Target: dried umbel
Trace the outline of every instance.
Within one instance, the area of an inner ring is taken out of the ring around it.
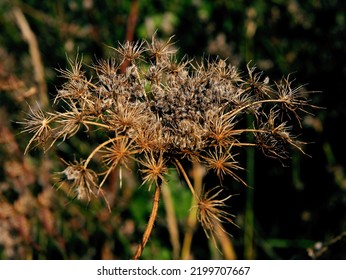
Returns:
[[[219,199],[220,189],[211,195],[208,191],[204,194],[196,193],[182,164],[182,159],[204,165],[208,171],[213,172],[219,177],[221,185],[225,176],[230,176],[245,185],[245,181],[236,173],[242,168],[235,157],[247,147],[258,147],[265,155],[283,160],[289,156],[288,149],[291,146],[303,152],[301,145],[292,134],[292,126],[296,123],[300,128],[300,117],[298,113],[307,113],[307,108],[316,106],[310,105],[302,88],[294,88],[288,77],[273,83],[253,67],[247,66],[247,73],[241,75],[237,68],[220,59],[204,61],[200,63],[185,58],[180,61],[176,58],[174,46],[171,42],[172,38],[167,42],[161,42],[153,35],[151,42],[124,43],[115,49],[115,57],[108,60],[99,60],[91,67],[95,72],[94,77],[89,77],[82,69],[82,61],[77,57],[75,61],[70,60],[71,70],[61,70],[61,74],[66,78],[66,82],[58,92],[54,102],[59,111],[47,112],[31,110],[24,122],[24,132],[33,134],[25,152],[34,147],[41,146],[45,149],[52,147],[58,140],[64,141],[82,130],[85,134],[97,130],[99,134],[103,133],[103,142],[94,148],[86,159],[73,163],[67,163],[67,167],[62,173],[71,184],[71,188],[79,199],[84,197],[89,200],[100,192],[110,173],[119,166],[128,167],[129,161],[136,161],[144,183],[155,189],[153,208],[147,229],[135,257],[139,257],[149,237],[156,215],[161,188],[169,167],[174,166],[184,178],[197,202],[199,220],[207,233],[211,233],[224,222],[233,222],[232,217],[223,208],[228,197]],[[252,115],[254,120],[251,127],[246,127],[243,120],[246,115]],[[93,161],[102,171],[92,171],[89,165]],[[253,134],[254,142],[248,143],[244,134]]]

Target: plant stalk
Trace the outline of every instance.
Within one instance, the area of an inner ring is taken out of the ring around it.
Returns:
[[[153,201],[152,209],[148,223],[143,235],[141,243],[138,246],[136,252],[133,258],[134,260],[138,260],[141,256],[145,246],[150,236],[157,216],[161,192],[161,185],[157,183],[155,190]]]

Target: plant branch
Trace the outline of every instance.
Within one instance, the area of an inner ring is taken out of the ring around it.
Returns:
[[[86,168],[90,161],[97,152],[102,148],[110,143],[115,141],[118,137],[114,138],[112,138],[102,143],[93,150],[88,157],[84,163],[84,167]]]
[[[195,199],[198,200],[198,196],[197,196],[193,187],[183,167],[179,161],[180,160],[174,159],[177,167],[178,167],[178,170],[182,173],[185,180],[187,184]]]
[[[307,250],[308,254],[312,259],[316,259],[320,257],[325,253],[328,251],[329,247],[340,241],[344,238],[346,237],[346,230],[339,235],[333,238],[328,242],[324,244],[320,242],[317,242],[313,248],[308,248]]]
[[[131,3],[130,12],[128,17],[126,35],[126,41],[131,42],[133,41],[134,37],[135,30],[137,22],[139,10],[139,0],[132,0]],[[127,66],[128,68],[129,61],[125,61],[121,66],[121,72],[124,73],[125,73]]]
[[[29,51],[35,75],[35,79],[38,84],[39,94],[39,98],[42,106],[45,108],[47,107],[49,102],[47,94],[47,86],[45,81],[44,68],[41,57],[36,37],[31,28],[22,11],[19,7],[14,7],[13,12],[15,19],[24,39],[29,45]]]
[[[142,253],[147,242],[151,234],[157,215],[159,204],[160,197],[161,193],[161,187],[158,183],[155,190],[153,202],[152,209],[148,223],[144,233],[143,234],[142,240],[140,244],[138,246],[135,254],[133,258],[133,259],[138,260],[142,254]]]
[[[166,215],[167,226],[170,236],[170,238],[173,250],[173,259],[178,259],[179,257],[181,245],[180,246],[179,234],[177,218],[175,212],[174,201],[173,201],[171,192],[169,187],[166,183],[162,187],[162,194]]]
[[[194,233],[196,229],[197,223],[197,211],[198,199],[194,191],[193,196],[191,201],[191,205],[189,213],[187,220],[187,226],[184,238],[182,250],[181,255],[181,259],[189,259],[191,255],[191,246]],[[196,191],[198,196],[200,196],[202,189],[202,183],[204,175],[204,171],[203,166],[199,163],[194,163],[193,166],[194,188]],[[185,172],[184,177],[187,176]]]

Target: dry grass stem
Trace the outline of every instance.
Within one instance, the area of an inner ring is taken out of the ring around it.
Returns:
[[[45,109],[49,103],[47,92],[47,87],[45,79],[44,68],[42,61],[41,56],[36,37],[34,33],[31,29],[29,24],[20,8],[16,6],[13,9],[13,13],[15,17],[17,24],[21,31],[24,38],[27,42],[29,46],[29,50],[33,67],[35,74],[35,78],[39,86],[39,99],[41,104]]]
[[[153,201],[153,204],[149,220],[146,228],[143,234],[142,240],[141,242],[138,246],[134,256],[134,259],[139,259],[150,236],[156,219],[158,210],[160,197],[161,193],[161,187],[160,185],[156,185]]]

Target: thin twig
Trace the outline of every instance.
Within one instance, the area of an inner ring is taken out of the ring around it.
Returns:
[[[171,192],[169,186],[166,184],[162,186],[162,195],[164,203],[166,214],[167,226],[169,233],[173,251],[173,259],[178,259],[179,257],[181,245],[180,244],[179,235],[178,224],[175,212],[174,201],[173,201]]]
[[[189,259],[191,254],[191,246],[194,233],[196,229],[197,223],[197,210],[198,198],[202,190],[202,183],[204,175],[204,170],[200,163],[194,163],[193,166],[194,188],[192,188],[193,192],[193,198],[192,196],[191,206],[187,220],[187,226],[183,242],[183,245],[181,255],[181,259]],[[187,184],[191,184],[185,172],[183,174],[186,180],[187,180]],[[179,162],[179,164],[183,173],[183,169]],[[197,196],[195,193],[196,190]]]
[[[328,242],[324,244],[320,242],[317,242],[314,247],[315,248],[308,248],[307,250],[308,254],[312,259],[316,259],[320,257],[325,253],[327,252],[330,246],[340,241],[344,238],[346,237],[346,230],[339,235],[333,238]]]
[[[131,3],[130,12],[128,17],[126,35],[126,41],[131,42],[133,41],[134,37],[135,30],[137,22],[139,10],[139,0],[132,0]],[[124,74],[129,63],[129,61],[125,60],[123,64],[121,66],[121,72]]]
[[[127,23],[126,40],[130,42],[133,41],[134,37],[135,30],[137,22],[139,10],[139,0],[133,0],[132,2],[131,0],[131,5],[130,12]]]
[[[144,233],[143,234],[142,240],[141,242],[138,246],[135,255],[134,255],[133,259],[138,260],[141,256],[145,246],[151,234],[157,215],[159,204],[160,197],[161,193],[161,187],[158,183],[155,190],[153,202],[152,209],[148,223]]]
[[[35,79],[38,84],[39,93],[39,97],[41,105],[45,108],[48,106],[49,100],[47,94],[47,86],[45,81],[44,68],[41,57],[39,49],[37,40],[35,35],[31,29],[29,24],[24,15],[22,11],[19,7],[13,7],[13,13],[15,17],[18,26],[22,33],[24,40],[29,44],[29,50],[34,71],[35,75]]]
[[[229,235],[223,230],[223,227],[220,223],[220,226],[217,226],[216,229],[216,236],[221,246],[223,254],[224,254],[224,258],[228,260],[236,260],[237,258],[237,256],[231,239]]]
[[[174,159],[175,161],[176,166],[178,167],[178,171],[180,171],[182,173],[185,180],[187,184],[195,199],[198,200],[198,197],[195,192],[194,188],[191,183],[183,167],[179,161],[178,159]]]

